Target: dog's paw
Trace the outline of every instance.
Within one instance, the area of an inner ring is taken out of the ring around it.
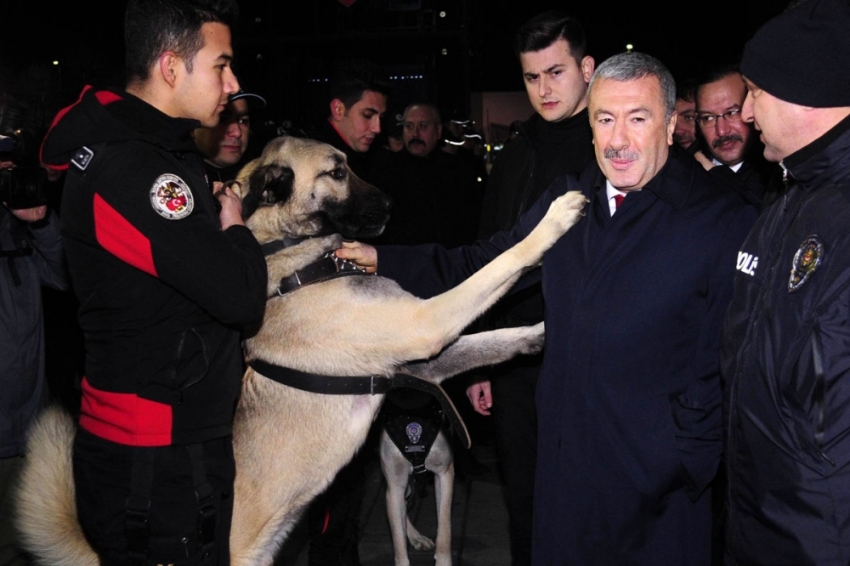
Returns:
[[[519,354],[533,355],[541,352],[545,342],[545,335],[544,322],[531,326],[519,327],[516,329],[520,334],[517,340],[518,350]]]
[[[560,234],[562,234],[571,228],[584,214],[583,210],[585,206],[589,201],[580,191],[569,191],[552,202],[544,219]]]
[[[435,544],[433,540],[417,532],[413,533],[408,532],[408,538],[411,545],[414,549],[422,551],[427,550],[431,550],[435,548]]]

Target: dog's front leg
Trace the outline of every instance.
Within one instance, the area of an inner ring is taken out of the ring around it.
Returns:
[[[436,328],[445,328],[447,323],[456,325],[442,338],[449,340],[459,335],[468,324],[495,303],[516,281],[522,273],[540,264],[544,253],[571,227],[577,223],[588,200],[578,191],[570,191],[552,201],[546,214],[525,238],[498,256],[455,288],[425,301],[421,316],[417,320],[426,333]]]
[[[407,363],[401,368],[400,372],[431,380],[438,383],[447,378],[479,367],[498,364],[521,354],[535,354],[541,352],[544,342],[544,322],[533,326],[511,327],[462,336],[435,357],[428,360]]]
[[[285,248],[271,255],[266,258],[268,273],[268,296],[272,296],[277,290],[282,280],[292,275],[295,271],[299,270],[320,259],[327,253],[338,248],[342,245],[342,237],[338,234],[310,238],[290,247]]]

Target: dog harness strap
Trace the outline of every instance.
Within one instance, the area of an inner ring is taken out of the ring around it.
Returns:
[[[387,397],[381,411],[380,416],[384,430],[403,456],[409,461],[413,468],[413,473],[426,473],[425,461],[439,433],[443,420],[443,415],[441,406],[434,397],[429,396],[424,406],[414,409],[405,408],[394,403],[392,391]]]
[[[275,365],[259,360],[249,361],[249,366],[262,375],[279,383],[304,391],[322,394],[345,395],[383,394],[390,390],[393,386],[392,378],[377,376],[357,376],[349,377],[320,375]]]
[[[456,408],[446,393],[438,384],[408,374],[396,374],[391,378],[380,376],[327,376],[305,372],[268,363],[261,360],[252,360],[247,364],[258,373],[265,377],[284,385],[312,393],[342,395],[384,394],[392,388],[405,387],[426,392],[438,399],[454,430],[466,448],[471,448],[471,440],[467,429]]]
[[[135,447],[132,454],[132,461],[130,494],[126,503],[125,532],[127,540],[127,555],[131,566],[142,566],[146,564],[149,551],[149,539],[150,535],[149,520],[154,463],[154,452],[150,448],[142,447]]]

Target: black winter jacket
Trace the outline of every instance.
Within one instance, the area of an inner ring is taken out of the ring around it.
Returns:
[[[203,441],[229,435],[242,372],[241,329],[261,322],[265,302],[266,266],[258,244],[247,228],[235,225],[222,232],[201,159],[190,136],[198,121],[172,118],[128,93],[86,89],[77,104],[59,113],[41,151],[45,163],[67,165],[68,173],[63,197],[62,234],[73,285],[80,302],[79,320],[85,336],[87,355],[80,423],[89,432],[116,443],[141,446],[159,446]]]
[[[520,126],[520,134],[506,145],[495,160],[485,193],[478,237],[487,238],[498,231],[510,229],[550,186],[558,178],[566,174],[580,174],[593,159],[592,133],[586,108],[574,116],[557,123],[546,122],[539,114],[535,114]],[[533,285],[505,298],[486,314],[485,324],[489,327],[514,326],[539,322],[543,316],[543,303],[540,285]]]
[[[796,565],[847,565],[850,561],[850,311],[850,117],[814,142],[783,161],[791,185],[785,195],[765,211],[739,251],[734,296],[726,320],[723,359],[728,424],[727,455],[729,490],[728,550],[733,564]]]

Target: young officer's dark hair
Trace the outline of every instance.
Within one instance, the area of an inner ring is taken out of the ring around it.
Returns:
[[[222,23],[232,28],[235,24],[238,16],[238,7],[235,0],[130,0],[125,11],[125,70],[127,83],[141,82],[149,78],[150,70],[162,53],[169,50],[173,51],[185,60],[187,70],[191,73],[194,56],[203,48],[203,38],[200,31],[203,24],[213,22]]]
[[[577,19],[562,12],[553,10],[544,12],[531,19],[521,26],[517,32],[515,40],[515,52],[518,58],[522,53],[539,51],[548,47],[560,39],[564,39],[569,45],[570,52],[579,65],[586,54],[586,38],[583,26]]]
[[[348,110],[361,99],[365,91],[374,91],[389,97],[390,87],[389,82],[381,68],[373,62],[364,60],[349,60],[339,62],[335,67],[329,82],[329,92],[330,100],[340,99]]]

